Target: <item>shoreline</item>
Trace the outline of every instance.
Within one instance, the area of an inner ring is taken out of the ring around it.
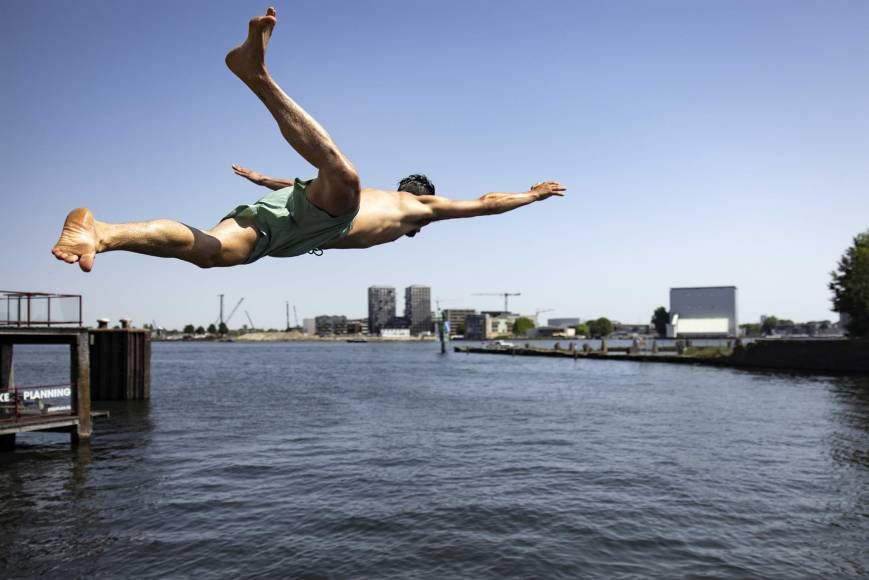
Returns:
[[[869,377],[869,339],[844,339],[840,341],[817,340],[811,341],[762,341],[735,348],[728,354],[710,352],[704,356],[702,347],[698,354],[671,354],[643,352],[605,352],[538,348],[532,347],[491,348],[466,346],[455,346],[453,352],[462,353],[569,358],[576,360],[581,359],[698,365],[744,369],[807,373],[860,375]]]
[[[346,342],[350,341],[361,342],[432,342],[437,340],[435,336],[415,337],[379,337],[360,335],[319,336],[307,335],[295,332],[254,332],[241,335],[225,337],[206,336],[201,338],[152,338],[152,342],[219,342],[223,341],[244,342]]]

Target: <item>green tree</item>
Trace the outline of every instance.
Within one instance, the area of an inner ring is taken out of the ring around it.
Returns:
[[[761,330],[762,334],[767,335],[773,334],[775,327],[781,324],[776,316],[765,316],[761,324]]]
[[[670,321],[670,315],[664,306],[659,306],[654,312],[651,321],[656,331],[660,337],[665,337],[667,326]]]
[[[219,325],[217,331],[218,329],[219,334],[223,335],[228,334],[229,331],[227,325],[223,322],[222,321]]]
[[[757,337],[762,335],[762,329],[760,324],[756,323],[748,323],[740,325],[740,329],[742,329],[744,336],[749,337]]]
[[[195,334],[200,335],[202,335],[206,333],[206,331],[202,326],[198,326],[195,330]]]
[[[578,337],[583,336],[587,337],[590,336],[590,330],[588,324],[582,323],[575,327],[576,334]]]
[[[185,325],[183,330],[184,334],[192,334],[195,332],[195,328],[193,324],[189,324]]]
[[[599,338],[605,337],[612,333],[614,328],[612,323],[607,317],[602,317],[595,320],[587,322],[589,333],[592,337]]]
[[[207,332],[210,334],[215,334],[217,333],[217,329],[215,325],[212,322],[207,328]]]
[[[869,337],[869,229],[855,237],[852,246],[848,248],[839,261],[837,271],[831,272],[832,280],[828,286],[833,293],[833,310],[848,315],[847,329],[850,336],[857,337]]]
[[[512,333],[515,336],[524,336],[527,332],[535,327],[533,320],[527,317],[518,317],[513,324]]]

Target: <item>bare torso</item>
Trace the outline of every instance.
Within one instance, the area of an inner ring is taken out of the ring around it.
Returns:
[[[394,241],[402,236],[417,230],[427,223],[431,213],[428,205],[418,196],[405,192],[370,189],[362,189],[360,196],[360,206],[359,211],[352,224],[350,232],[346,236],[326,247],[331,248],[365,248]]]

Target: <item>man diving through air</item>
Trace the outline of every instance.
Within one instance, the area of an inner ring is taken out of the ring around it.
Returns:
[[[401,181],[397,192],[361,188],[356,170],[322,127],[285,93],[270,75],[265,66],[265,51],[277,20],[275,9],[269,8],[265,16],[252,18],[246,42],[227,53],[226,64],[259,98],[274,118],[284,138],[306,160],[318,169],[318,176],[311,181],[274,179],[234,165],[234,173],[275,191],[253,204],[240,206],[225,216],[214,228],[202,231],[171,220],[116,224],[97,221],[87,208],[76,208],[67,215],[60,238],[52,250],[56,258],[71,263],[78,262],[82,271],[91,272],[96,254],[114,250],[124,250],[153,256],[178,258],[204,268],[233,266],[253,262],[264,256],[289,257],[331,248],[365,248],[394,241],[404,235],[412,237],[423,227],[434,221],[502,213],[556,195],[561,197],[566,189],[556,182],[543,182],[522,193],[489,193],[475,200],[458,201],[436,196],[434,186],[423,175],[413,175]]]

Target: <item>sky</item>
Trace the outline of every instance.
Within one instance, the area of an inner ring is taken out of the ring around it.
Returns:
[[[54,259],[50,252],[68,210],[85,205],[102,221],[123,222],[167,217],[207,229],[233,207],[259,199],[266,192],[232,174],[233,162],[273,176],[311,178],[316,172],[288,146],[259,100],[224,67],[224,52],[244,39],[248,19],[266,8],[253,2],[5,1],[0,4],[0,135],[0,289],[83,294],[85,322],[125,317],[170,328],[210,323],[217,317],[219,292],[230,306],[246,298],[231,327],[246,322],[245,309],[258,326],[283,327],[285,302],[295,305],[301,319],[321,314],[366,315],[368,285],[429,286],[443,308],[500,309],[502,299],[475,293],[518,291],[510,310],[646,323],[657,305],[667,306],[669,287],[735,284],[739,289],[739,322],[755,321],[764,313],[797,320],[836,319],[830,310],[829,273],[857,233],[869,228],[869,3],[862,0],[674,1],[358,1],[276,2],[278,20],[266,62],[284,89],[323,124],[360,173],[363,186],[391,188],[408,173],[426,172],[443,196],[472,199],[490,191],[524,191],[535,182],[556,178],[568,187],[568,193],[506,214],[434,224],[415,237],[367,250],[336,250],[289,259],[265,258],[249,266],[203,270],[184,262],[117,252],[100,254],[90,275]]]

